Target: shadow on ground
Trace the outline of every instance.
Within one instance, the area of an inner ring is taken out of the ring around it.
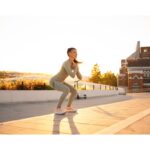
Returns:
[[[17,120],[20,119],[33,117],[38,116],[46,115],[54,112],[57,102],[58,101],[52,101],[50,102],[32,102],[18,103],[0,104],[0,122],[5,122],[13,120]],[[132,99],[132,96],[124,95],[117,95],[119,96],[102,97],[86,98],[88,99],[76,100],[74,102],[74,107],[78,109],[82,108],[95,106],[98,105],[108,104]],[[63,105],[64,108],[67,102],[67,101],[65,101]]]
[[[59,116],[61,115],[54,115],[53,123],[53,127],[52,132],[54,134],[67,134],[69,133],[64,133],[60,130],[61,122],[63,119],[67,119],[67,121],[66,121],[69,125],[69,127],[72,135],[73,134],[80,134],[80,133],[77,128],[73,119],[77,113],[72,113],[68,114]]]

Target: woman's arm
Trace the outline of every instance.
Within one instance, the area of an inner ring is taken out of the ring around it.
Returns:
[[[72,71],[71,65],[68,61],[64,63],[63,66],[67,73],[67,74],[73,78],[74,78],[77,73],[78,70],[77,69],[79,68],[75,67],[74,67]]]
[[[82,76],[79,70],[78,65],[77,68],[77,73],[76,74],[78,79],[81,80],[82,80]]]
[[[78,79],[81,80],[82,80],[82,76],[79,70],[78,64],[73,62],[71,65],[72,70],[73,69],[77,69],[77,70],[76,74]]]

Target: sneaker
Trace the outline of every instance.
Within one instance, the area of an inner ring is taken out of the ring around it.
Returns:
[[[66,113],[66,111],[64,111],[61,109],[57,109],[55,113],[55,115],[65,115]]]
[[[71,107],[66,107],[66,112],[75,113],[78,111],[73,108]]]

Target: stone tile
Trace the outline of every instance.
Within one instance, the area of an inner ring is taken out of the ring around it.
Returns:
[[[136,122],[124,129],[118,132],[117,134],[150,134],[150,115],[147,116]]]
[[[15,126],[7,125],[3,125],[1,126],[0,127],[0,134],[16,134],[22,129],[24,129],[19,127],[16,128]]]

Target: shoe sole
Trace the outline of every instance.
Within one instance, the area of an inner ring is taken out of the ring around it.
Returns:
[[[77,113],[77,111],[66,111],[66,113]]]
[[[63,113],[55,113],[55,115],[65,115],[67,113],[65,112]]]

